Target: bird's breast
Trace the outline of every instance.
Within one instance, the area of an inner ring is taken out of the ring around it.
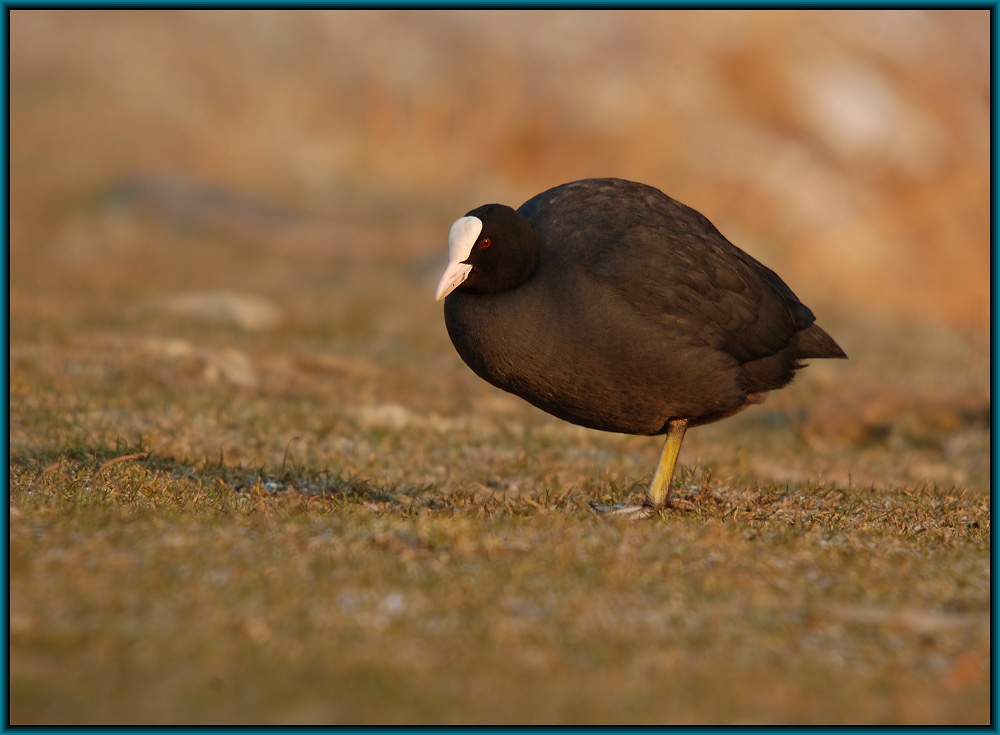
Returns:
[[[703,345],[686,343],[647,322],[634,319],[629,306],[604,298],[601,309],[564,299],[544,300],[542,292],[523,289],[500,294],[476,295],[456,291],[445,300],[445,319],[448,332],[461,358],[481,378],[564,420],[586,427],[615,432],[650,435],[661,433],[670,418],[692,417],[705,409],[715,412],[736,410],[746,400],[736,385],[737,368],[728,357]],[[704,395],[714,396],[707,406]]]

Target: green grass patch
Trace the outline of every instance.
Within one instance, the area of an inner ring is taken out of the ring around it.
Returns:
[[[117,444],[12,455],[10,511],[11,627],[11,719],[13,723],[662,723],[985,722],[988,718],[990,508],[984,496],[925,488],[892,492],[819,486],[735,488],[698,474],[684,473],[677,507],[646,523],[594,518],[581,497],[545,490],[513,496],[388,483],[290,465],[252,469],[209,460],[194,462],[161,457],[144,445]],[[608,486],[597,500],[623,500],[633,489]]]

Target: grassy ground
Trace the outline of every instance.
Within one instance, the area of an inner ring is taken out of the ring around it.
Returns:
[[[536,15],[525,29],[516,15],[13,13],[12,29],[9,422],[10,719],[12,723],[691,723],[988,723],[991,713],[990,339],[986,331],[988,183],[980,96],[980,26],[967,14],[940,36],[944,16],[756,15],[713,26],[718,15]],[[721,230],[780,272],[850,355],[850,361],[816,361],[783,392],[727,421],[690,431],[681,453],[675,508],[646,523],[596,519],[587,505],[638,499],[658,459],[661,440],[590,432],[558,421],[478,380],[455,355],[433,296],[450,221],[484,200],[524,200],[544,186],[595,172],[632,176],[660,186],[687,180]],[[789,59],[816,49],[816,78],[875,94],[854,75],[867,62],[890,82],[903,120],[920,104],[926,125],[892,131],[897,148],[859,137],[830,141],[798,117],[811,109],[793,85],[744,83],[807,68]],[[551,108],[534,129],[524,122],[525,98]],[[645,94],[666,68],[673,83],[666,98]],[[936,50],[932,67],[906,62],[911,48]],[[491,104],[467,103],[491,79]],[[959,129],[950,148],[933,131]],[[582,40],[553,50],[552,37]]]
[[[254,484],[235,492],[234,473],[125,462],[93,475],[99,457],[65,457],[39,481],[18,487],[11,519],[13,722],[333,723],[983,723],[988,719],[989,587],[989,507],[981,498],[922,491],[884,493],[808,487],[735,490],[700,484],[687,510],[650,524],[598,523],[571,498],[540,495],[480,502],[472,493],[373,487],[354,479],[322,478],[325,497],[269,492]]]

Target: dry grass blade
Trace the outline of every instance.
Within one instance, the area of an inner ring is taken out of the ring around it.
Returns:
[[[110,467],[123,462],[136,460],[139,459],[145,459],[151,454],[148,452],[138,452],[116,457],[106,462],[99,466],[92,476],[94,480]]]

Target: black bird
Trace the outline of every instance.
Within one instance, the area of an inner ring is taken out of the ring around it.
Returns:
[[[448,333],[463,361],[483,379],[566,421],[593,429],[639,435],[667,434],[661,460],[641,506],[593,507],[600,512],[647,517],[668,506],[674,466],[686,429],[726,418],[789,383],[806,358],[847,358],[835,341],[815,323],[815,316],[775,273],[729,242],[703,215],[649,186],[612,177],[571,182],[536,195],[517,209],[495,203],[477,207],[452,225],[449,237],[450,261],[437,289],[436,300],[445,298],[444,311]]]

